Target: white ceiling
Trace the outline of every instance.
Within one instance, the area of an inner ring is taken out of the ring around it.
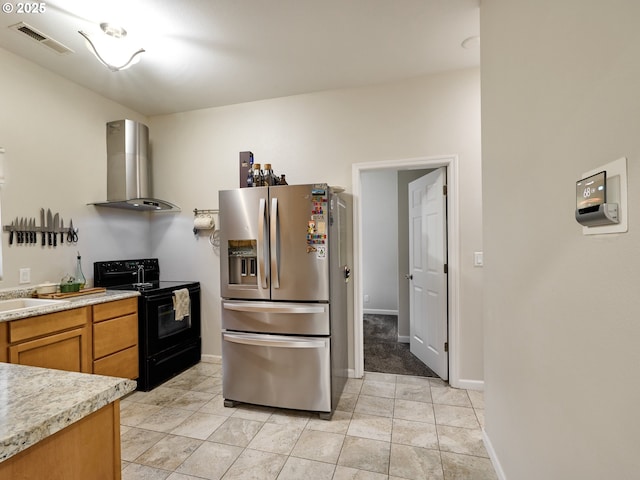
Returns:
[[[50,0],[43,3],[46,12],[26,14],[0,14],[0,46],[47,69],[146,115],[164,114],[331,89],[371,85],[454,69],[480,66],[480,48],[465,49],[460,46],[466,38],[479,35],[479,0]],[[86,47],[84,39],[76,32],[98,33],[100,22],[117,22],[146,50],[139,63],[124,71],[112,72],[100,64]],[[8,27],[22,21],[74,51],[62,56]]]

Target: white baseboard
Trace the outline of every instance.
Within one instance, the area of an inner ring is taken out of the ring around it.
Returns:
[[[410,343],[410,336],[398,336],[397,339],[398,342],[401,343]]]
[[[497,456],[497,455],[489,437],[484,429],[482,429],[482,436],[484,444],[497,476],[499,480],[507,480],[507,478]]]
[[[349,368],[347,371],[348,378],[359,378],[355,376],[355,369]],[[362,378],[361,376],[360,378]]]
[[[456,385],[451,385],[457,388],[471,390],[484,391],[484,381],[479,380],[459,379]]]
[[[363,309],[363,314],[367,314],[388,315],[393,315],[397,316],[399,311],[395,310],[375,309]]]
[[[221,364],[222,360],[221,356],[216,355],[202,354],[201,357],[201,362],[206,363],[210,363]]]

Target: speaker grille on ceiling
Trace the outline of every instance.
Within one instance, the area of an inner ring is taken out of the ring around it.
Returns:
[[[23,34],[40,44],[54,51],[59,54],[64,54],[73,53],[72,50],[62,44],[40,32],[31,26],[23,22],[8,27],[22,34]]]

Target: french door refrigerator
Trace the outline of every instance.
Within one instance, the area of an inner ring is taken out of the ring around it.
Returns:
[[[226,406],[233,406],[238,402],[319,412],[321,418],[330,419],[347,379],[347,282],[350,273],[347,264],[347,204],[328,184],[312,184],[265,187],[243,188],[219,192],[219,203],[223,393]]]

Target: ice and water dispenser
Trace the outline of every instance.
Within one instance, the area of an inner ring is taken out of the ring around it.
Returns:
[[[257,253],[256,240],[228,240],[228,247],[229,269],[229,285],[257,285]]]

